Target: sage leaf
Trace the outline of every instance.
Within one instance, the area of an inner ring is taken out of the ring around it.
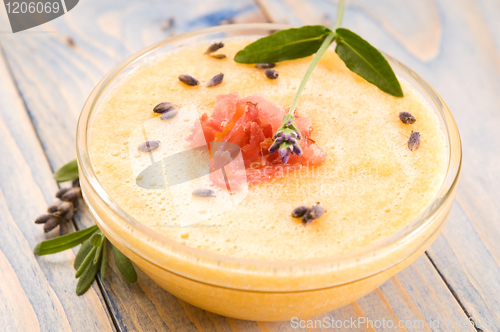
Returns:
[[[63,182],[73,180],[79,178],[79,174],[77,160],[73,160],[63,166],[59,169],[53,174],[53,178],[58,182]]]
[[[85,270],[78,280],[76,288],[76,294],[80,296],[81,295],[82,295],[89,289],[91,285],[94,280],[98,270],[98,264],[96,264],[90,263]]]
[[[267,62],[276,62],[301,58],[309,56],[316,53],[327,36],[334,32],[324,26],[317,25],[315,26],[305,26],[298,28],[293,28],[276,32],[266,37],[261,38],[245,47],[237,53],[234,60],[239,63],[249,64]]]
[[[135,283],[137,280],[137,275],[132,263],[129,259],[114,246],[112,246],[113,255],[114,257],[115,263],[118,269],[124,277],[125,279],[131,283]]]
[[[79,250],[76,256],[74,263],[74,267],[77,271],[78,269],[85,258],[91,250],[93,246],[92,245],[89,240],[85,240]]]
[[[105,238],[103,239],[102,248],[102,258],[101,262],[100,273],[101,279],[104,279],[107,271],[107,247],[107,239]]]
[[[91,236],[90,241],[91,244],[96,247],[99,247],[102,241],[102,236],[103,236],[101,232],[99,231],[98,231]]]
[[[340,28],[336,30],[336,41],[337,45],[335,51],[344,62],[349,69],[377,87],[383,91],[397,97],[403,97],[403,92],[399,82],[389,63],[379,51],[358,35],[348,29]]]
[[[93,245],[93,247],[89,253],[87,255],[77,270],[75,274],[75,278],[79,278],[83,273],[89,265],[93,260],[95,256],[97,249],[97,247],[94,247]]]
[[[97,231],[98,227],[95,225],[88,228],[68,234],[49,240],[41,242],[34,248],[34,254],[41,256],[41,255],[45,255],[57,253],[74,247],[79,244],[80,244],[91,237],[93,233]]]
[[[102,252],[104,244],[106,237],[105,239],[104,235],[100,234],[100,238],[99,245],[97,248],[96,254],[94,260],[94,264],[98,264],[97,263],[102,254]]]

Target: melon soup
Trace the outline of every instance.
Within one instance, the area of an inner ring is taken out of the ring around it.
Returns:
[[[461,155],[459,136],[451,114],[433,90],[418,76],[392,58],[387,57],[400,79],[405,97],[397,98],[386,94],[349,70],[332,49],[323,56],[307,84],[296,111],[296,122],[303,136],[300,143],[304,153],[283,164],[278,154],[268,152],[274,134],[291,103],[296,89],[312,57],[278,63],[274,69],[280,74],[277,79],[269,79],[262,68],[233,62],[234,54],[259,36],[284,26],[263,24],[212,28],[176,37],[153,46],[119,65],[96,88],[87,102],[79,122],[77,142],[83,194],[94,220],[108,238],[148,276],[169,292],[192,304],[213,312],[237,318],[256,320],[282,320],[319,314],[345,305],[368,293],[416,259],[433,241],[443,226],[449,212],[460,168]],[[294,208],[303,205],[310,206],[318,202],[325,208],[326,213],[307,225],[291,215]],[[214,40],[225,45],[213,54],[225,54],[224,60],[204,53]],[[410,150],[407,143],[412,131],[420,131],[421,139],[418,149]],[[200,84],[192,86],[178,80],[183,73],[198,79]],[[417,121],[406,125],[399,118],[399,112],[410,112]],[[222,83],[213,85],[210,79],[220,73],[224,74]],[[152,111],[161,102],[165,109],[173,107],[163,114]]]

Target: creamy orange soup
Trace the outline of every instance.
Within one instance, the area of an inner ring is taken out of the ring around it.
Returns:
[[[328,154],[324,163],[316,167],[305,167],[269,181],[251,185],[235,205],[212,215],[213,207],[219,204],[218,198],[200,198],[185,194],[186,204],[174,196],[177,192],[168,187],[164,189],[139,187],[136,183],[138,172],[152,164],[152,155],[137,150],[137,142],[158,139],[162,145],[154,153],[154,162],[188,147],[185,139],[195,124],[185,114],[211,114],[217,96],[237,91],[243,97],[258,93],[285,109],[290,106],[297,87],[312,58],[307,58],[279,63],[275,68],[279,73],[279,79],[271,80],[252,65],[237,64],[232,60],[236,52],[248,44],[249,40],[228,40],[219,52],[228,55],[225,60],[215,59],[203,54],[208,45],[198,45],[177,50],[144,65],[127,75],[110,90],[99,105],[91,123],[89,143],[89,155],[99,181],[111,197],[129,214],[158,233],[188,246],[229,256],[265,260],[295,260],[331,256],[369,245],[397,231],[412,221],[436,195],[444,179],[448,160],[446,141],[438,119],[424,99],[405,82],[401,82],[405,96],[401,99],[390,96],[350,71],[331,49],[320,61],[307,84],[298,106],[298,113],[312,118],[312,139]],[[290,217],[292,210],[299,205],[310,205],[320,201],[327,211],[325,215],[305,227],[299,219]],[[168,100],[179,105],[179,114],[172,120],[162,121],[159,114],[153,113],[153,106]],[[182,228],[178,219],[185,212],[208,216],[204,220]],[[411,130],[422,133],[419,149],[410,152],[407,143]],[[200,80],[201,85],[190,87],[178,81],[179,74],[189,74]],[[186,192],[201,186],[210,187],[218,193],[221,189],[212,184],[195,180],[185,188]],[[218,73],[225,73],[222,84],[209,88],[203,84]],[[403,124],[398,116],[400,112],[410,112],[418,120],[412,125]]]

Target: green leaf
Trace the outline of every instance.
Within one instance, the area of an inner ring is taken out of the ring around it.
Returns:
[[[93,247],[89,240],[85,240],[79,250],[76,256],[74,263],[74,267],[77,271],[79,267]]]
[[[95,225],[86,229],[78,231],[68,234],[49,240],[41,242],[34,248],[34,253],[37,255],[45,255],[57,253],[71,248],[83,242],[91,237],[93,233],[97,231],[98,227]]]
[[[261,38],[245,47],[237,53],[234,60],[239,63],[249,64],[263,62],[276,62],[301,58],[309,56],[313,54],[318,50],[325,39],[329,35],[333,32],[324,26],[317,25],[315,26],[306,26],[279,31],[265,37]]]
[[[100,236],[99,244],[97,248],[96,254],[94,260],[94,264],[97,264],[98,261],[101,256],[103,247],[104,245],[105,239],[104,235],[99,232]],[[92,238],[89,240],[92,241]],[[95,246],[94,243],[93,245]],[[96,232],[95,234],[97,234]]]
[[[79,174],[77,160],[73,160],[63,166],[53,174],[53,178],[58,182],[63,182],[73,180],[79,178]]]
[[[340,28],[336,30],[336,41],[337,45],[335,51],[350,70],[359,75],[385,92],[397,97],[403,97],[403,92],[399,82],[395,74],[387,61],[379,51],[358,35],[348,29]]]
[[[101,242],[103,236],[101,232],[100,231],[93,234],[90,239],[91,244],[96,247],[100,246]]]
[[[96,252],[98,248],[93,246],[91,250],[87,255],[77,270],[75,274],[75,278],[79,278],[84,272],[89,265],[93,261]]]
[[[107,239],[105,238],[103,239],[102,252],[102,257],[100,271],[101,278],[104,279],[106,274],[107,268],[107,245]]]
[[[95,278],[96,275],[98,270],[98,264],[96,264],[90,263],[85,270],[79,279],[77,283],[76,289],[76,293],[77,295],[81,295],[85,293],[90,287]]]
[[[131,283],[135,283],[137,280],[137,275],[132,263],[129,259],[114,246],[112,246],[113,255],[114,257],[115,263],[117,267],[121,273],[125,278],[125,279]]]

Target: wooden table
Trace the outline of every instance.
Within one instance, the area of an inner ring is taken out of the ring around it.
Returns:
[[[0,329],[4,331],[257,331],[293,331],[289,322],[265,323],[234,320],[203,311],[173,297],[140,273],[138,284],[128,284],[111,264],[107,279],[99,279],[84,296],[77,297],[74,292],[76,282],[72,265],[75,251],[35,258],[31,248],[48,237],[32,222],[52,201],[58,185],[52,180],[51,172],[75,157],[75,133],[76,121],[86,97],[101,77],[124,58],[152,43],[182,32],[219,24],[266,21],[296,24],[326,24],[332,22],[336,12],[336,3],[325,0],[170,0],[82,0],[71,12],[53,21],[28,31],[10,34],[5,11],[0,10],[0,39],[2,52],[0,58]],[[500,2],[492,0],[348,0],[344,26],[357,32],[377,47],[401,60],[422,75],[442,96],[454,114],[463,139],[464,163],[456,201],[446,227],[431,248],[411,266],[359,301],[324,316],[343,320],[364,317],[374,320],[412,321],[425,320],[425,326],[405,329],[409,331],[477,331],[474,327],[451,328],[445,325],[445,320],[470,319],[480,323],[489,320],[500,320],[500,79]],[[82,206],[74,221],[77,228],[87,227],[93,223]],[[356,331],[391,330],[361,326]],[[483,331],[500,331],[500,327],[488,326]],[[439,329],[431,322],[441,322]]]

